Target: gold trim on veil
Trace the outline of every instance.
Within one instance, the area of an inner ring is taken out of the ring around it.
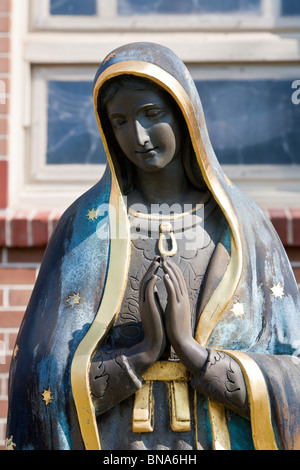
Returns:
[[[187,124],[193,146],[202,175],[209,190],[222,210],[227,220],[230,232],[231,244],[231,257],[224,276],[203,311],[196,332],[196,339],[203,347],[207,342],[215,326],[222,316],[232,299],[240,279],[243,265],[243,253],[241,236],[237,219],[227,194],[214,172],[210,162],[202,140],[198,122],[191,102],[186,92],[174,77],[156,65],[141,61],[125,61],[114,64],[106,69],[99,77],[94,89],[94,102],[96,110],[99,89],[107,80],[122,74],[130,74],[145,77],[155,82],[163,88],[174,98],[181,110]],[[110,205],[115,208],[114,215],[117,214],[117,219],[112,222],[125,229],[126,237],[111,239],[108,275],[102,301],[95,318],[88,332],[77,348],[72,362],[71,375],[72,389],[82,436],[86,449],[101,449],[95,413],[89,389],[89,369],[92,357],[100,343],[108,332],[119,310],[127,280],[130,255],[130,235],[126,209],[99,116],[97,115],[98,125],[112,174],[112,186],[110,200]],[[218,423],[225,423],[219,418]]]

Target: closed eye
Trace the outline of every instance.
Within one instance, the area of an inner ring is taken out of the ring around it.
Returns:
[[[114,128],[119,128],[126,124],[127,122],[127,120],[125,118],[121,117],[115,117],[110,119],[111,123]]]
[[[154,108],[150,108],[146,109],[145,114],[148,117],[152,118],[157,118],[161,117],[165,114],[163,109],[156,107],[152,107]]]

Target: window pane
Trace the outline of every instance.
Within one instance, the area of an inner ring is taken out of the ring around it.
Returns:
[[[96,15],[96,0],[50,0],[50,14],[53,15]]]
[[[106,158],[102,144],[93,108],[92,87],[92,82],[86,81],[50,81],[48,91],[48,127],[47,156],[46,160],[48,164],[100,164],[106,162]]]
[[[222,80],[218,81],[196,81],[202,102],[211,141],[220,163],[227,164],[300,164],[300,135],[299,131],[300,113],[300,105],[293,104],[291,99],[292,93],[291,80]]]
[[[209,80],[196,82],[202,102],[211,142],[221,164],[284,164],[300,164],[300,135],[299,131],[300,113],[300,105],[293,104],[291,98],[293,91],[290,80]],[[47,164],[105,164],[106,159],[94,113],[92,95],[92,82],[84,81],[49,81]]]
[[[281,0],[282,2],[282,15],[285,16],[300,15],[300,1],[298,0]]]
[[[261,0],[183,0],[146,0],[142,1],[138,0],[119,0],[118,5],[118,12],[120,15],[149,14],[188,14],[215,13],[250,12],[259,13],[260,9]]]

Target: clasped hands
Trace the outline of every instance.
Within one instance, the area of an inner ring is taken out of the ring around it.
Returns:
[[[207,356],[207,350],[199,345],[192,335],[190,305],[186,284],[180,269],[170,258],[165,257],[155,257],[150,266],[140,283],[139,296],[139,306],[141,318],[144,330],[144,339],[138,344],[131,349],[130,353],[132,365],[137,373],[143,374],[153,363],[157,361],[165,349],[167,343],[167,339],[186,368],[193,374],[198,374],[206,362]],[[167,304],[164,312],[161,307],[156,286],[157,278],[158,280],[157,271],[161,265],[164,272],[163,278],[168,297]]]

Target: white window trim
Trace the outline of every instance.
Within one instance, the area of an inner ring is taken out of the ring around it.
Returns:
[[[299,22],[299,16],[281,17],[280,12],[281,0],[261,0],[261,14],[250,13],[222,14],[213,13],[209,14],[175,15],[163,14],[150,15],[118,16],[117,11],[118,0],[97,0],[97,15],[94,16],[50,15],[50,0],[32,0],[31,30],[63,30],[70,31],[75,29],[80,30],[85,30],[118,31],[122,30],[133,31],[175,31],[244,30],[278,30],[288,28],[293,28],[300,29]]]
[[[34,67],[53,66],[84,65],[99,64],[106,54],[118,46],[135,41],[153,41],[153,33],[147,31],[143,33],[128,31],[121,34],[112,31],[98,34],[91,31],[81,33],[54,31],[35,32],[28,29],[32,0],[22,0],[21,4],[13,0],[12,84],[11,131],[9,200],[12,207],[25,207],[64,208],[93,184],[101,175],[102,167],[94,180],[90,179],[88,168],[81,170],[81,181],[74,179],[71,175],[62,181],[59,177],[52,179],[43,178],[43,174],[46,170],[41,163],[36,163],[35,170],[41,181],[34,181],[28,164],[30,153],[30,134],[32,130],[32,87]],[[285,69],[283,65],[287,64],[287,70],[293,63],[295,67],[300,64],[300,34],[278,35],[267,32],[236,32],[232,33],[192,32],[169,32],[155,34],[155,42],[163,44],[174,50],[188,65],[206,64],[209,69],[215,64],[226,73],[232,65],[239,67],[243,64],[253,65],[253,72],[263,65],[267,69],[277,63],[278,73],[280,77]],[[293,207],[300,207],[300,179],[299,168],[283,167],[277,168],[267,167],[262,172],[262,167],[240,168],[224,167],[229,177],[254,198],[261,206],[276,207],[286,206]],[[265,7],[270,4],[269,0],[264,0]],[[93,164],[93,175],[97,174]],[[300,79],[300,73],[294,79]],[[72,171],[77,172],[75,166]]]

